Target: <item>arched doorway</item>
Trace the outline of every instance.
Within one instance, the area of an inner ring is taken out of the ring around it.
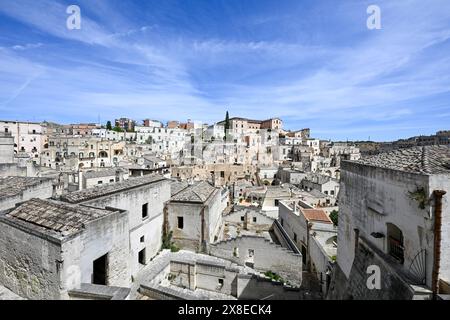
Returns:
[[[388,249],[388,253],[397,260],[401,263],[403,264],[404,260],[404,243],[403,234],[400,228],[398,228],[395,224],[389,223],[387,223],[387,231]]]

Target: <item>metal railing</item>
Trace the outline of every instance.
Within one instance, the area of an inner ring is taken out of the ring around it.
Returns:
[[[389,254],[396,259],[401,263],[405,262],[404,261],[404,250],[403,243],[401,240],[391,237],[388,238],[389,244]]]

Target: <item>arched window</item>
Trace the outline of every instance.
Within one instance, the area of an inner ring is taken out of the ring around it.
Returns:
[[[391,223],[387,223],[387,233],[388,249],[388,253],[397,260],[401,263],[403,264],[404,260],[404,243],[403,234],[401,230],[395,225]]]
[[[99,158],[107,158],[108,156],[107,152],[105,151],[100,151],[99,154]]]

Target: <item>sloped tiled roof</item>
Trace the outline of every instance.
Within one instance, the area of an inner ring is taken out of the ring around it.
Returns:
[[[317,221],[329,223],[333,223],[332,222],[324,210],[318,209],[306,209],[302,208],[301,211],[306,219],[309,221]]]
[[[450,174],[450,146],[436,146],[428,146],[400,149],[393,151],[372,156],[355,161],[349,161],[352,162],[359,163],[372,166],[414,173],[429,174]]]
[[[128,189],[135,188],[145,185],[162,181],[167,179],[160,175],[144,175],[146,176],[135,178],[130,178],[127,180],[120,182],[97,186],[93,188],[83,190],[74,192],[61,196],[62,200],[72,203],[78,203],[90,200],[109,195],[114,193],[123,191]]]
[[[171,187],[171,196],[172,196],[178,193],[182,190],[189,186],[187,181],[183,181],[173,180],[170,185]]]
[[[27,177],[12,176],[10,177],[0,177],[0,200],[3,199],[15,196],[22,194],[25,190],[29,188],[38,186],[43,183],[52,180],[49,178]]]
[[[202,181],[195,184],[190,185],[174,195],[171,199],[172,201],[189,202],[199,202],[203,203],[207,201],[213,192],[218,190],[206,181]]]
[[[102,217],[111,214],[112,211],[64,203],[59,201],[38,199],[34,198],[23,203],[13,210],[5,215],[8,217],[20,220],[35,226],[41,227],[41,231],[52,231],[58,233],[62,236],[67,236],[78,232],[84,228],[84,224],[88,222]]]

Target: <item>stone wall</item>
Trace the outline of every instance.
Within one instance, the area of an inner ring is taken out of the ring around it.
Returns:
[[[350,273],[354,256],[355,240],[355,229],[359,229],[359,235],[368,239],[380,250],[386,253],[388,249],[387,223],[393,224],[400,228],[403,234],[404,242],[404,266],[406,270],[421,249],[425,249],[427,254],[426,265],[428,285],[430,285],[432,265],[433,239],[433,222],[430,217],[432,213],[431,208],[420,209],[418,203],[410,198],[408,191],[412,192],[421,187],[425,188],[427,195],[431,194],[428,176],[363,165],[344,161],[342,165],[341,180],[341,188],[339,200],[338,247],[337,261],[347,278]],[[380,238],[372,237],[371,233],[379,233],[384,236]]]
[[[86,204],[101,208],[110,207],[124,209],[128,211],[132,275],[136,275],[140,267],[138,260],[138,255],[141,250],[145,249],[145,255],[146,263],[150,261],[157,253],[161,249],[162,241],[163,213],[164,203],[170,199],[170,183],[166,180],[146,185],[141,187],[114,193],[114,194],[84,202]],[[147,203],[147,217],[143,218],[142,213],[143,205]]]
[[[210,255],[229,260],[240,265],[253,265],[254,270],[263,271],[271,271],[276,273],[294,285],[300,286],[302,281],[302,256],[271,242],[267,239],[255,236],[242,236],[231,239],[210,245]],[[249,250],[252,250],[254,254],[253,257],[249,257]]]
[[[47,180],[43,180],[39,185],[32,186],[25,189],[22,193],[15,196],[6,198],[0,201],[0,211],[9,209],[14,208],[16,204],[25,201],[29,200],[33,198],[47,199],[53,196],[53,184],[51,179]]]
[[[57,261],[61,261],[61,248],[57,241],[53,242],[39,235],[10,224],[1,217],[0,226],[0,283],[15,293],[25,298],[32,299],[60,299],[60,276],[57,265]]]
[[[19,167],[17,163],[0,163],[0,177],[13,176],[27,176],[27,168],[25,167]]]
[[[286,286],[278,282],[273,281],[269,279],[260,277],[255,275],[238,275],[237,280],[237,296],[239,300],[259,300],[263,299],[272,300],[305,300],[318,298],[315,296],[311,296],[308,292],[298,288],[294,288]]]
[[[213,291],[229,295],[236,296],[237,292],[237,281],[236,276],[240,271],[232,268],[227,268],[226,266],[218,265],[211,263],[207,262],[197,261],[196,266],[196,287],[202,289]],[[221,285],[219,282],[219,280],[224,282]]]
[[[126,211],[113,213],[101,219],[92,221],[86,225],[85,230],[79,235],[62,244],[62,258],[61,287],[64,294],[73,289],[79,289],[82,283],[92,283],[93,277],[93,261],[108,253],[107,264],[107,285],[123,287],[130,287],[131,281],[131,275],[129,245],[129,231],[127,215]]]
[[[327,271],[332,270],[333,264],[332,260],[324,249],[320,242],[316,238],[311,236],[309,242],[309,254],[310,258],[311,270],[316,276],[319,281],[321,281],[321,287],[322,293],[326,294],[327,288]]]
[[[403,275],[394,261],[390,261],[388,256],[385,255],[373,246],[364,241],[360,240],[358,246],[348,280],[343,272],[339,270],[339,265],[334,271],[332,282],[328,298],[333,299],[377,300],[409,300],[426,297],[430,293],[425,289],[411,286]],[[373,272],[367,272],[368,266],[378,266],[380,269],[380,289],[369,289],[367,282]]]
[[[263,213],[256,210],[246,209],[242,209],[237,211],[232,212],[224,217],[223,220],[226,222],[236,224],[242,226],[244,225],[243,219],[247,218],[247,225],[248,229],[255,230],[267,230],[271,228],[273,224],[274,219],[268,216]]]
[[[180,248],[197,252],[201,251],[201,212],[203,205],[201,204],[177,202],[172,202],[167,204],[168,218],[168,229],[173,232],[173,242]],[[183,217],[183,229],[178,228],[178,217]]]
[[[201,241],[202,237],[202,214],[204,218],[204,240],[207,247],[209,243],[215,242],[218,236],[222,223],[222,215],[223,205],[221,192],[217,189],[205,204],[192,202],[182,202],[172,201],[167,204],[168,218],[168,229],[173,232],[173,239],[176,245],[183,249],[199,252],[203,250]],[[178,228],[178,217],[183,217],[183,228]]]

